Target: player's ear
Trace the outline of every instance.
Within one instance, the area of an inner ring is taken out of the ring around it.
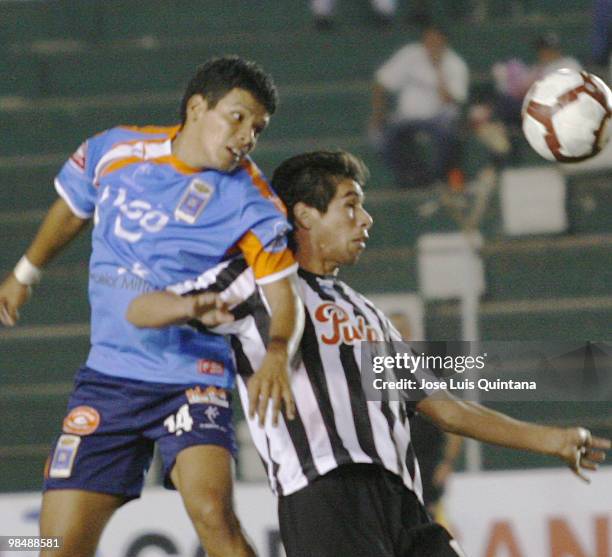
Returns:
[[[309,230],[311,227],[313,222],[314,214],[317,210],[314,208],[309,206],[302,202],[299,202],[294,205],[293,210],[294,221],[298,227]]]
[[[187,103],[187,112],[188,116],[195,121],[197,121],[202,113],[206,111],[208,107],[208,104],[206,100],[202,95],[198,94],[193,94],[189,99]]]

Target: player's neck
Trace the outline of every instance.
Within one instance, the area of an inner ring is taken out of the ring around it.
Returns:
[[[298,263],[300,268],[310,273],[322,276],[336,276],[338,272],[339,268],[337,265],[327,267],[318,265],[312,265],[312,262],[306,263],[300,263],[298,258]]]
[[[311,244],[304,245],[300,244],[300,247],[295,255],[296,260],[301,268],[311,273],[319,275],[337,275],[339,268],[338,263],[327,260],[319,254],[318,254],[316,249],[313,250]]]
[[[187,126],[184,126],[178,133],[172,142],[171,152],[173,157],[175,157],[188,166],[194,168],[204,168],[208,166],[201,158],[201,153],[193,147],[194,143],[191,139],[189,130]]]

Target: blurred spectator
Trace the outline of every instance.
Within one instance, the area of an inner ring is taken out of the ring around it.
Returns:
[[[311,10],[315,18],[315,23],[317,27],[323,29],[333,27],[333,19],[336,0],[311,0]],[[385,24],[390,23],[396,11],[397,5],[397,0],[370,0],[376,22]]]
[[[593,21],[592,52],[593,62],[599,66],[604,66],[609,65],[609,73],[608,80],[612,83],[612,0],[594,0],[593,7]]]
[[[548,32],[537,38],[534,44],[538,61],[534,66],[530,67],[517,59],[496,63],[493,67],[492,71],[498,96],[496,110],[498,116],[505,124],[514,127],[521,127],[521,108],[524,95],[532,84],[545,75],[562,68],[568,68],[578,70],[582,69],[581,65],[575,58],[563,54],[559,37],[556,33]]]
[[[430,23],[423,28],[420,42],[408,44],[395,53],[375,74],[369,135],[372,142],[377,144],[391,169],[398,187],[419,187],[426,186],[437,180],[446,180],[452,170],[456,172],[459,156],[458,124],[462,105],[466,100],[468,92],[468,67],[462,58],[448,46],[447,34],[439,27]],[[432,152],[430,164],[415,152],[415,138],[419,136],[426,136],[432,142]],[[390,114],[388,108],[388,93],[397,96],[396,110]]]
[[[470,128],[476,140],[485,148],[489,158],[488,162],[495,168],[501,168],[506,164],[512,151],[512,145],[505,125],[497,118],[491,105],[485,102],[481,102],[470,106],[467,119]]]
[[[538,38],[535,42],[538,62],[534,69],[533,81],[538,79],[549,73],[562,68],[567,68],[581,70],[582,66],[574,57],[563,54],[559,37],[555,32],[548,32]]]

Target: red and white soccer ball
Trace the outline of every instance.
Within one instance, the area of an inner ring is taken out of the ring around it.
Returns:
[[[522,108],[522,127],[528,142],[537,153],[548,160],[567,163],[583,161],[592,157],[601,151],[610,138],[610,120],[612,113],[612,93],[607,85],[598,77],[585,71],[578,71],[567,69],[561,69],[547,75],[532,85],[525,97]]]

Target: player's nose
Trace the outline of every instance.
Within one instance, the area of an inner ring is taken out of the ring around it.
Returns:
[[[363,208],[360,209],[359,221],[359,225],[366,230],[368,230],[372,227],[373,223],[373,219],[371,215]]]
[[[254,146],[256,142],[257,137],[255,127],[250,124],[244,124],[240,129],[238,134],[238,138],[242,150],[251,150]]]

